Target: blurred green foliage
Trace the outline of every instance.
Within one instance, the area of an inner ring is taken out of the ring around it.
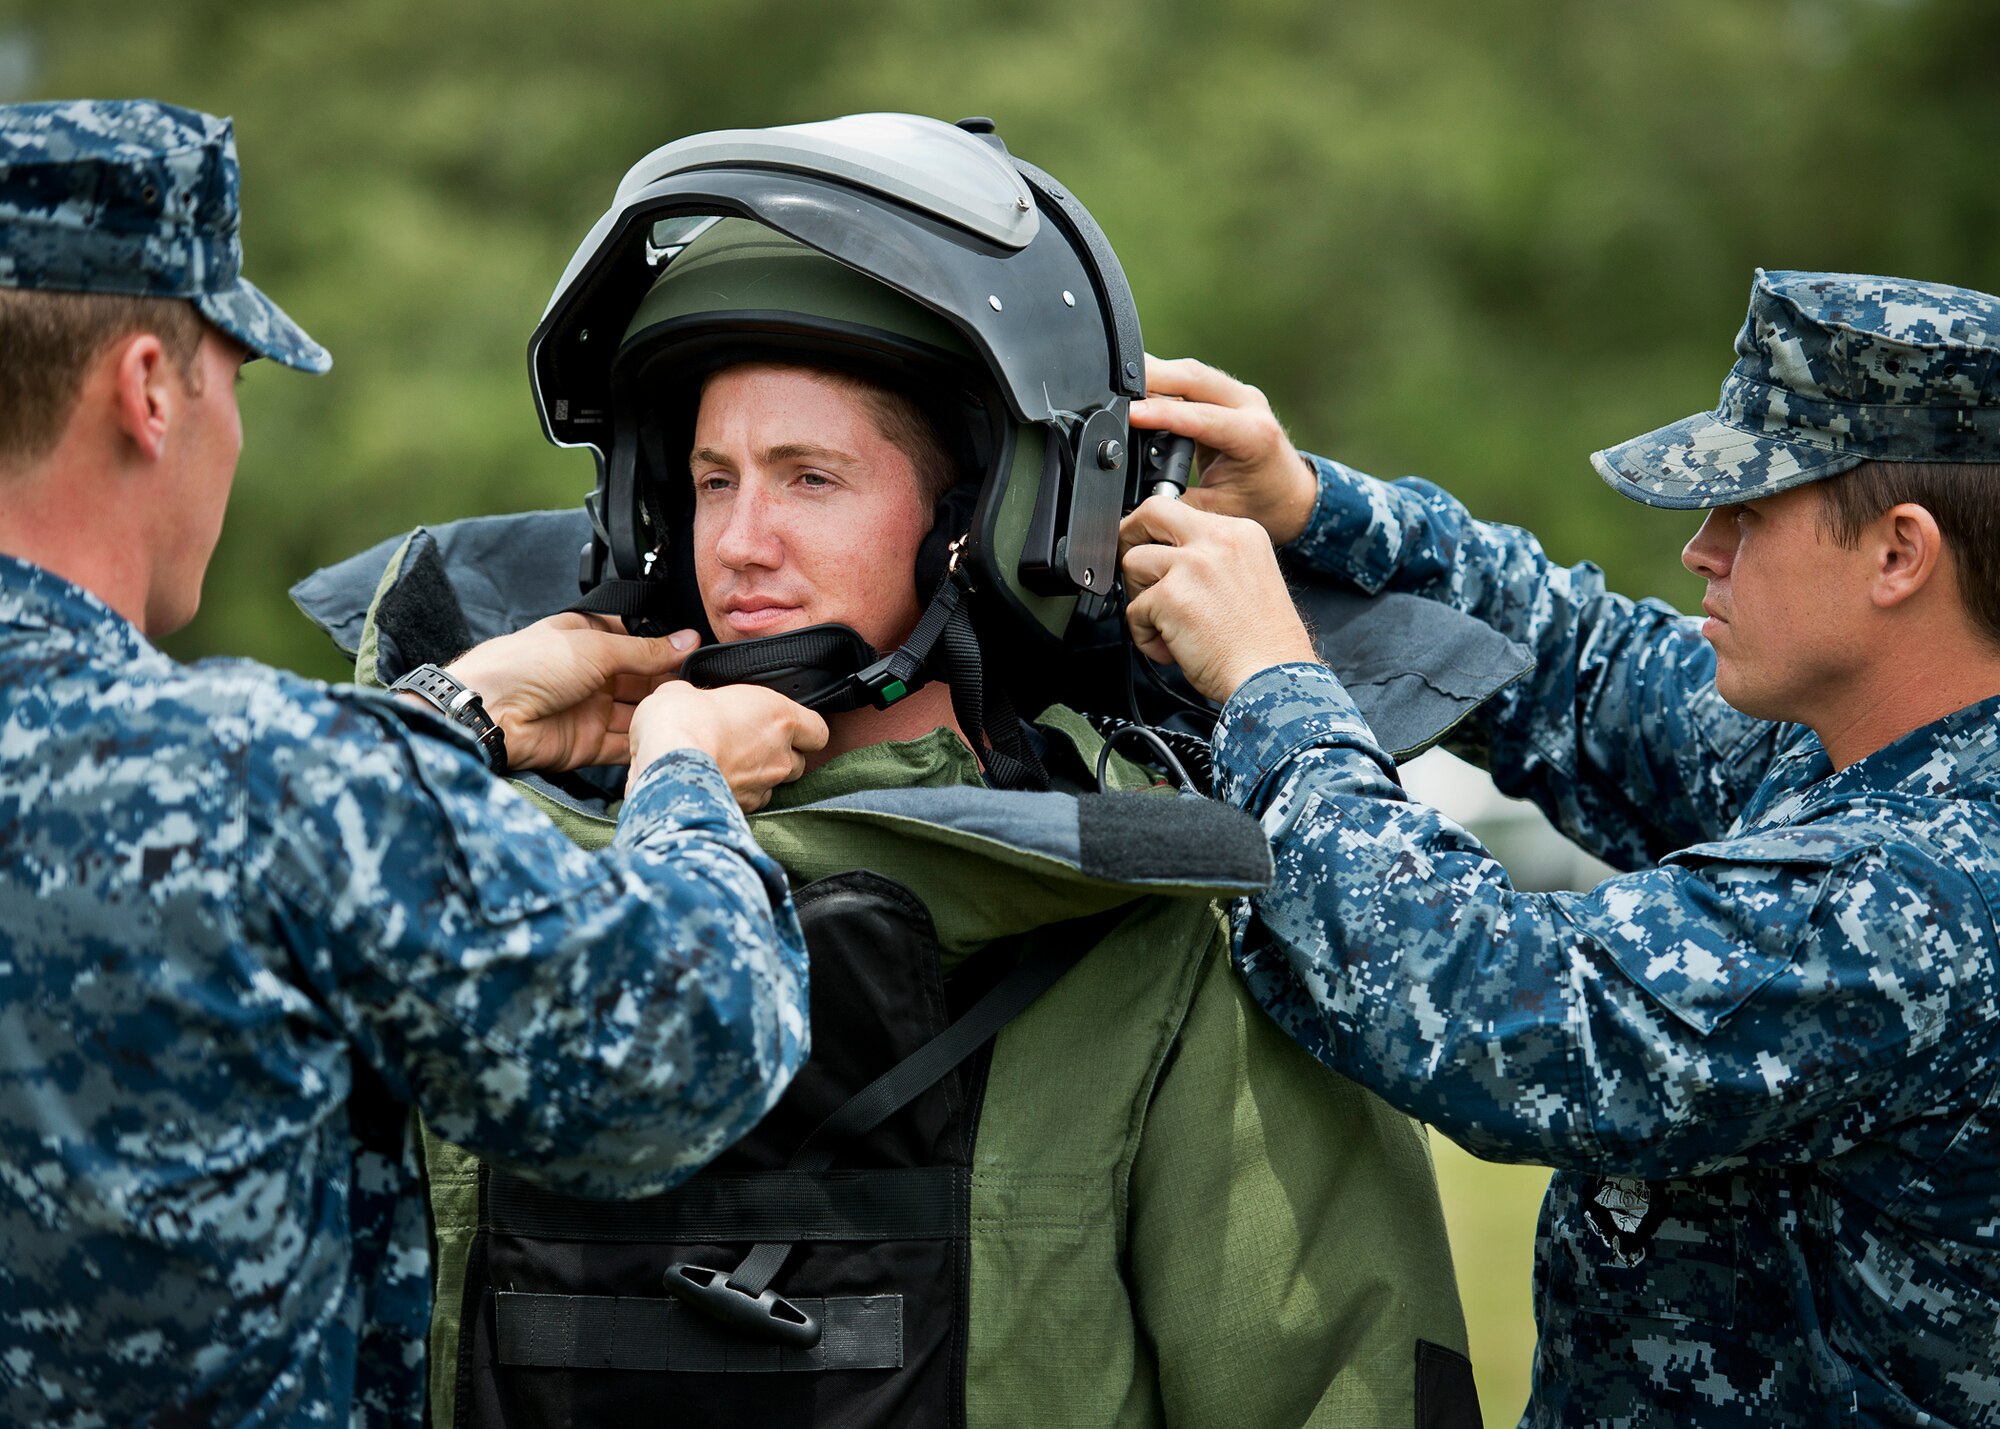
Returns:
[[[1465,1314],[1476,1383],[1486,1429],[1507,1429],[1517,1423],[1528,1400],[1536,1336],[1533,1314],[1532,1275],[1535,1227],[1550,1174],[1546,1169],[1520,1165],[1498,1165],[1477,1160],[1433,1129],[1429,1137]]]
[[[1480,514],[1530,525],[1561,560],[1598,559],[1623,589],[1687,602],[1695,588],[1676,563],[1688,520],[1630,507],[1600,485],[1584,460],[1590,450],[1713,404],[1754,266],[1866,269],[2000,288],[2000,190],[1989,181],[2000,116],[1976,56],[2000,53],[2000,9],[1976,0],[1548,0],[1533,6],[1452,0],[1083,6],[1039,0],[979,8],[888,1],[865,7],[768,0],[428,3],[298,0],[288,4],[0,2],[0,82],[19,98],[142,93],[236,116],[245,171],[248,272],[337,354],[328,379],[254,368],[243,392],[249,445],[201,616],[172,646],[181,655],[231,651],[325,674],[339,670],[282,593],[304,572],[421,521],[578,501],[592,478],[587,456],[544,445],[527,394],[524,343],[563,264],[634,158],[685,132],[884,108],[995,115],[1013,149],[1053,170],[1094,209],[1126,262],[1153,352],[1202,355],[1264,386],[1301,442],[1382,474],[1419,471],[1458,491]]]
[[[1419,471],[1456,491],[1481,515],[1529,525],[1560,560],[1597,559],[1620,588],[1690,604],[1696,589],[1676,561],[1690,521],[1623,503],[1590,473],[1588,452],[1713,404],[1755,265],[1879,271],[2000,289],[2000,113],[1982,57],[2000,53],[2000,9],[1984,0],[1392,0],[1250,0],[1093,6],[1033,0],[977,8],[887,0],[868,6],[734,0],[437,3],[0,0],[0,98],[143,94],[236,116],[245,172],[247,271],[337,355],[328,379],[254,367],[242,391],[249,445],[200,618],[169,646],[182,657],[227,651],[332,676],[342,667],[282,594],[299,575],[422,521],[578,502],[592,481],[588,456],[544,444],[528,396],[524,344],[563,265],[633,159],[669,139],[704,129],[798,121],[869,109],[996,116],[1012,149],[1053,171],[1094,210],[1125,261],[1153,352],[1202,356],[1264,386],[1300,442],[1384,475]],[[1524,1313],[1520,1225],[1501,1266],[1459,1247],[1470,1305],[1493,1283]],[[1519,1405],[1511,1379],[1489,1422],[1507,1422]]]

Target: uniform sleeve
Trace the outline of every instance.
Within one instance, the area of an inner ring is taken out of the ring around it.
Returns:
[[[323,698],[253,713],[246,795],[251,845],[244,903],[267,919],[321,1009],[441,1137],[579,1194],[648,1195],[693,1171],[751,1127],[774,1102],[805,1055],[806,956],[781,871],[759,851],[712,760],[678,751],[653,764],[625,803],[613,845],[593,855],[574,846],[442,723],[373,693],[336,689]]]
[[[1419,1341],[1438,1347],[1428,1354],[1465,1355],[1465,1334],[1434,1175],[1421,1129],[1363,1088],[1311,1061],[1259,1013],[1221,957],[1207,965],[1147,1114],[1131,1176],[1130,1255],[1134,1301],[1155,1352],[1166,1424],[1414,1424]]]
[[[1714,689],[1714,654],[1695,623],[1656,601],[1634,602],[1606,590],[1602,572],[1588,563],[1566,568],[1552,564],[1531,534],[1514,527],[1477,521],[1452,497],[1424,480],[1384,483],[1332,461],[1312,457],[1319,481],[1317,502],[1306,531],[1288,552],[1309,565],[1370,593],[1391,590],[1433,598],[1466,612],[1529,647],[1538,663],[1528,676],[1494,696],[1448,743],[1491,771],[1504,792],[1533,799],[1565,833],[1618,868],[1637,868],[1680,846],[1720,835],[1765,776],[1785,729],[1729,708]]]
[[[1800,1160],[1851,1145],[1937,1097],[1938,1046],[1952,1024],[1960,969],[1934,949],[1938,928],[1983,926],[1983,901],[1969,878],[1868,827],[1828,820],[1683,849],[1655,869],[1609,880],[1588,894],[1522,894],[1471,836],[1431,809],[1403,801],[1351,700],[1322,667],[1289,664],[1253,676],[1225,707],[1216,752],[1222,795],[1259,816],[1273,841],[1277,877],[1237,920],[1237,960],[1255,997],[1305,1049],[1485,1157],[1652,1178],[1701,1174],[1738,1163]]]

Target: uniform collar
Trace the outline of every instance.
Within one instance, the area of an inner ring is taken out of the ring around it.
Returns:
[[[1804,793],[1802,814],[1859,795],[1895,792],[1922,799],[1992,799],[2000,795],[2000,695],[1969,706],[1907,734],[1840,771],[1826,775]],[[1809,739],[1810,750],[1824,768],[1825,757],[1817,739]]]
[[[11,556],[0,554],[0,628],[42,629],[68,637],[68,642],[87,654],[124,661],[155,655],[157,651],[133,624],[90,591],[46,569]]]
[[[1865,780],[1871,787],[1892,787],[1924,797],[1990,798],[2000,791],[2000,696],[1991,697],[1956,712],[1897,740],[1834,777],[1865,769]]]

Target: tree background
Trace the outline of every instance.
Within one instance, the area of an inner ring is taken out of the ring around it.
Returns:
[[[144,94],[236,117],[245,177],[247,272],[337,355],[324,380],[253,366],[243,389],[247,450],[199,619],[167,645],[175,655],[240,654],[335,678],[343,665],[283,594],[304,573],[422,521],[578,502],[592,483],[589,457],[545,445],[526,386],[525,342],[564,263],[634,158],[686,132],[882,109],[994,116],[1013,150],[1051,170],[1091,207],[1121,253],[1154,353],[1199,355],[1264,386],[1299,441],[1384,475],[1419,471],[1459,493],[1478,515],[1530,526],[1559,560],[1596,559],[1620,589],[1691,605],[1699,589],[1677,564],[1689,519],[1622,502],[1587,467],[1589,451],[1713,405],[1755,266],[1878,271],[2000,289],[2000,187],[1991,182],[2000,118],[1986,61],[2000,53],[2000,7],[1971,0],[1549,0],[1534,6],[1461,0],[1240,0],[1226,7],[1176,0],[1120,7],[1028,0],[972,8],[887,0],[868,7],[769,0],[435,2],[0,0],[0,99]],[[1539,1177],[1444,1160],[1489,1424],[1510,1423],[1525,1395],[1526,1244]]]

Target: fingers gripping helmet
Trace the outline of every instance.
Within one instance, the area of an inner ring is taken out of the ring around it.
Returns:
[[[1101,613],[1116,578],[1116,528],[1128,492],[1128,403],[1143,392],[1143,348],[1129,286],[1100,228],[1058,182],[1011,155],[983,120],[955,126],[912,115],[876,114],[771,129],[718,131],[672,142],[635,164],[569,264],[529,345],[537,411],[552,442],[593,448],[600,463],[581,581],[601,608],[650,631],[702,624],[692,573],[686,451],[702,376],[734,361],[779,360],[849,370],[918,395],[960,447],[973,479],[940,519],[958,526],[954,567],[984,636],[1060,647],[1082,602],[1086,616]]]

